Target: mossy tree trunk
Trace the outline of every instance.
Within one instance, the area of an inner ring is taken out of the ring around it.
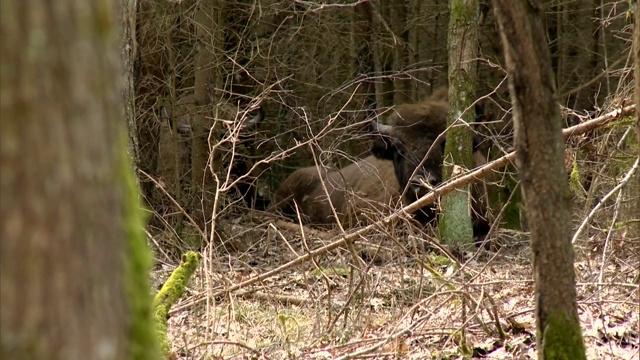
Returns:
[[[571,198],[564,165],[564,145],[559,107],[556,102],[556,89],[552,73],[551,60],[542,19],[542,2],[533,0],[526,1],[492,0],[504,50],[515,125],[516,164],[519,169],[531,233],[531,244],[535,285],[538,359],[585,359],[585,350],[577,310],[575,279],[573,264],[574,256],[571,240]]]
[[[517,169],[513,164],[509,164],[502,170],[501,174],[502,178],[500,186],[488,186],[487,189],[489,196],[489,204],[492,209],[501,209],[500,222],[500,229],[506,229],[521,230],[526,228],[526,217],[521,208],[522,202],[522,196],[519,179],[517,175]],[[501,156],[499,149],[492,149],[491,159],[495,160]]]
[[[449,55],[448,77],[449,81],[449,95],[450,109],[448,117],[448,125],[455,124],[446,134],[445,163],[443,174],[444,179],[450,178],[454,172],[454,165],[470,168],[472,161],[472,130],[463,123],[472,123],[475,119],[474,111],[465,109],[473,108],[472,104],[475,99],[475,85],[476,79],[478,43],[477,39],[479,8],[477,0],[452,0],[450,4],[450,18],[448,39]],[[473,243],[473,236],[470,201],[470,185],[444,196],[441,203],[442,212],[439,221],[439,230],[442,241],[455,247]]]
[[[40,0],[2,1],[0,12],[1,93],[0,122],[0,239],[0,359],[156,359],[148,279],[149,254],[142,232],[143,222],[130,161],[126,153],[127,139],[121,104],[121,69],[118,42],[118,2],[102,1],[61,0],[51,3]]]

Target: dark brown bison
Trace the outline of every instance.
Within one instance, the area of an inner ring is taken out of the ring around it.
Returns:
[[[429,192],[432,187],[436,186],[442,182],[442,167],[444,159],[445,139],[444,133],[447,127],[447,114],[449,109],[447,89],[440,89],[423,102],[412,104],[404,104],[395,108],[388,119],[388,125],[373,121],[373,128],[379,135],[372,140],[371,153],[377,158],[393,161],[395,175],[398,181],[400,189],[405,189],[403,199],[404,203],[411,203]],[[486,211],[486,202],[485,193],[481,186],[474,186],[472,190],[474,236],[480,237],[486,235],[490,227],[483,215]],[[435,218],[436,210],[435,206],[429,206],[420,210],[415,214],[416,218],[422,222],[429,222]],[[479,150],[480,138],[474,137],[474,145],[473,168],[486,162],[484,157]],[[485,115],[481,105],[477,104],[475,108],[477,120],[485,119]]]
[[[313,166],[296,170],[282,183],[273,200],[270,208],[296,221],[299,212],[303,223],[327,227],[337,222],[330,203],[336,211],[337,218],[343,226],[348,227],[371,222],[373,213],[386,209],[400,201],[400,195],[404,193],[403,202],[410,203],[427,193],[429,186],[435,186],[442,182],[442,169],[445,137],[438,138],[446,129],[447,114],[449,107],[446,89],[440,89],[424,101],[414,104],[404,104],[396,107],[388,119],[387,126],[374,121],[373,128],[377,134],[372,141],[371,151],[372,155],[340,170],[330,171]],[[435,208],[421,209],[416,215],[416,219],[422,222],[430,222],[435,216]],[[480,231],[481,221],[474,221],[478,224],[476,228]],[[476,166],[482,157],[475,156]],[[413,172],[422,163],[419,171]],[[481,115],[479,106],[476,110]],[[428,152],[426,159],[422,161]]]

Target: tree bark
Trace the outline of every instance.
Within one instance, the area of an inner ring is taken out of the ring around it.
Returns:
[[[136,12],[135,19],[135,45],[137,68],[133,75],[136,96],[134,101],[137,133],[133,134],[137,139],[139,180],[143,196],[150,208],[157,209],[165,195],[149,177],[157,180],[158,158],[158,151],[160,135],[159,116],[161,107],[166,105],[164,100],[168,93],[164,75],[166,71],[167,57],[165,49],[159,51],[158,47],[150,44],[164,43],[164,27],[158,25],[157,13],[166,4],[147,0],[135,1]]]
[[[516,164],[519,169],[531,233],[531,244],[535,285],[538,354],[540,359],[585,359],[585,350],[578,317],[573,263],[574,255],[571,240],[570,195],[564,165],[564,145],[559,107],[556,102],[550,55],[543,26],[541,2],[534,0],[525,1],[493,0],[494,9],[504,49],[515,125]]]
[[[635,96],[636,112],[636,146],[638,150],[638,155],[640,158],[640,9],[640,5],[636,4],[633,39],[633,44],[632,48],[634,59]],[[635,200],[631,198],[629,209],[629,217],[634,219],[630,225],[629,237],[635,241],[638,257],[640,257],[640,172],[637,171],[635,175],[635,183],[631,184],[632,189],[635,188],[635,192],[631,191],[629,193],[635,196]]]
[[[362,108],[368,109],[372,109],[376,103],[375,81],[369,79],[375,75],[375,70],[373,32],[373,5],[367,2],[354,6],[352,16],[352,33],[353,69],[352,73],[354,78],[363,78],[359,91],[361,95],[363,103]]]
[[[462,123],[472,123],[474,119],[474,111],[464,111],[471,108],[475,97],[475,88],[477,65],[478,39],[477,41],[479,9],[477,0],[452,0],[450,4],[450,17],[448,41],[449,55],[448,77],[449,81],[449,99],[450,107],[447,124],[458,124],[449,130],[446,136],[445,157],[445,164],[443,168],[443,176],[446,180],[451,177],[454,164],[470,168],[472,161],[472,132],[470,128]],[[442,210],[439,222],[439,231],[442,242],[456,247],[467,244],[473,244],[473,234],[470,207],[470,185],[443,197],[441,204]]]
[[[214,194],[211,192],[213,188],[213,173],[210,169],[210,149],[208,140],[212,126],[211,115],[210,111],[214,88],[221,89],[221,81],[217,81],[215,68],[215,64],[222,64],[221,59],[214,59],[214,46],[222,47],[223,38],[220,34],[223,24],[216,25],[221,18],[219,5],[217,1],[205,1],[200,3],[196,19],[198,26],[198,54],[196,58],[195,89],[196,109],[194,132],[194,138],[192,142],[192,186],[195,202],[194,212],[196,221],[205,228],[205,233],[210,233],[205,225],[210,221],[213,213]]]
[[[117,2],[99,1],[64,0],[53,2],[27,0],[2,2],[0,13],[0,51],[2,58],[0,77],[2,100],[0,111],[0,193],[0,344],[0,359],[94,359],[157,358],[152,342],[146,343],[140,339],[153,340],[151,324],[150,307],[148,276],[148,253],[132,259],[131,249],[138,251],[145,247],[141,222],[133,224],[131,218],[141,219],[137,203],[138,199],[126,151],[127,143],[121,105],[119,39],[116,29],[118,19]]]
[[[135,40],[136,26],[136,13],[134,0],[120,0],[120,14],[121,32],[120,47],[122,62],[123,89],[122,93],[124,105],[124,117],[128,126],[130,154],[137,174],[139,159],[139,147],[137,134],[138,132],[135,115],[135,105],[134,70],[134,65],[137,54],[137,49]]]
[[[393,95],[395,105],[409,102],[410,86],[408,74],[405,73],[407,65],[408,56],[407,55],[409,51],[407,23],[407,4],[405,0],[396,0],[391,3],[390,13],[391,11],[391,26],[393,30],[395,46],[393,56],[393,72],[394,78]]]

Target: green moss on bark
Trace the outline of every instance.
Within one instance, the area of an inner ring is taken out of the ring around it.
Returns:
[[[478,45],[477,40],[477,27],[478,7],[477,2],[468,2],[460,0],[453,0],[450,6],[450,15],[448,31],[448,41],[449,59],[448,66],[449,94],[449,104],[448,125],[453,125],[460,117],[462,122],[471,123],[476,119],[472,111],[462,111],[469,108],[475,98],[475,75],[477,71],[477,66],[476,62]],[[459,245],[473,245],[473,234],[470,208],[469,185],[463,189],[443,196],[441,204],[441,215],[439,219],[439,231],[442,242],[446,244]],[[468,169],[472,166],[472,130],[460,122],[449,129],[446,136],[445,155],[445,164],[456,164]],[[453,165],[445,165],[443,169],[443,179],[449,179],[453,172]]]
[[[552,313],[547,316],[546,326],[543,330],[543,349],[539,349],[541,357],[546,360],[579,360],[586,359],[584,343],[581,332],[579,321],[575,321],[568,318],[565,314],[559,313]]]
[[[573,195],[580,197],[584,197],[584,190],[582,187],[582,178],[580,168],[577,161],[573,160],[572,169],[570,173],[569,180],[569,188]]]
[[[468,186],[452,193],[442,198],[442,207],[448,211],[442,213],[438,227],[440,236],[446,243],[456,248],[469,244],[469,240],[473,238],[473,232],[471,224],[471,216],[469,206],[469,192]]]
[[[151,300],[149,276],[152,260],[143,230],[146,224],[146,220],[140,200],[140,193],[132,169],[131,162],[126,150],[126,136],[122,136],[120,172],[123,186],[123,198],[125,209],[125,215],[124,224],[127,237],[128,252],[125,256],[125,280],[126,292],[128,299],[130,319],[130,358],[138,360],[155,360],[159,358],[158,345],[153,319],[151,315]]]
[[[461,0],[453,0],[451,3],[451,10],[450,14],[451,18],[455,21],[462,22],[477,21],[477,10],[476,6],[470,6]]]
[[[502,209],[501,222],[500,227],[505,229],[522,230],[522,217],[521,208],[523,201],[518,179],[516,175],[511,175],[517,173],[515,166],[511,164],[506,167],[502,174],[502,180],[496,185],[487,185],[491,209],[497,214]],[[500,156],[495,156],[493,161]]]

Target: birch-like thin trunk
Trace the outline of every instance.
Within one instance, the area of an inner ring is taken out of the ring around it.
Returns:
[[[448,77],[449,81],[449,101],[450,107],[447,124],[456,124],[446,134],[445,162],[443,173],[444,179],[451,178],[454,165],[469,169],[472,164],[472,130],[464,123],[472,123],[475,119],[475,114],[473,110],[465,110],[471,108],[475,97],[475,85],[476,81],[478,44],[477,36],[478,30],[479,6],[477,0],[452,0],[450,7],[450,17],[448,41],[449,55]],[[470,186],[468,185],[456,191],[443,197],[441,203],[441,215],[439,219],[439,232],[442,241],[455,247],[473,244],[473,231],[472,227]]]

